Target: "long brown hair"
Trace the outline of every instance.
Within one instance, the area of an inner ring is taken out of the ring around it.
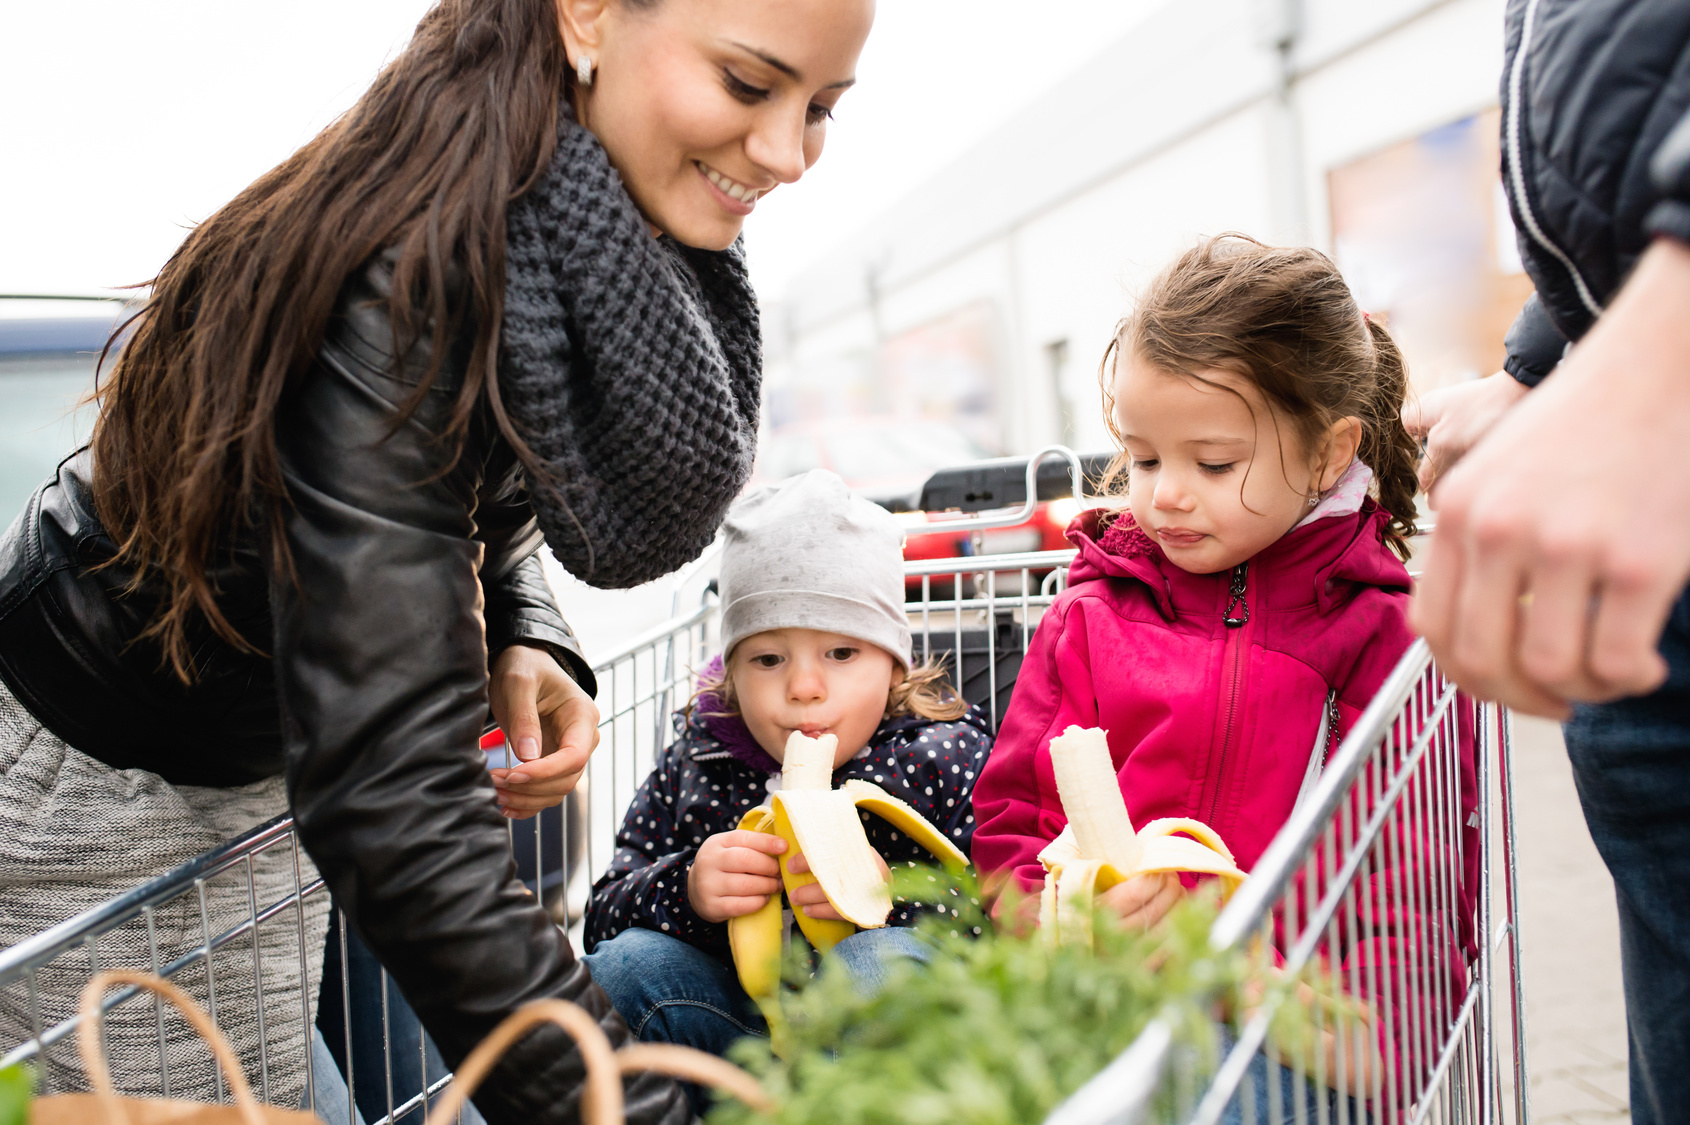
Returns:
[[[1119,446],[1111,384],[1114,361],[1130,354],[1160,370],[1198,379],[1204,370],[1224,370],[1249,379],[1295,427],[1303,447],[1311,450],[1333,423],[1353,415],[1363,424],[1358,458],[1373,471],[1380,504],[1390,515],[1385,538],[1403,559],[1408,557],[1407,539],[1415,535],[1417,444],[1400,420],[1409,382],[1404,358],[1384,326],[1362,312],[1332,260],[1314,249],[1270,247],[1242,234],[1225,234],[1202,240],[1159,274],[1117,329],[1102,362],[1105,421]],[[1123,479],[1130,461],[1123,450],[1105,475],[1104,490]]]
[[[146,632],[182,681],[194,678],[188,627],[197,613],[228,643],[256,652],[220,611],[207,566],[232,547],[240,529],[266,522],[279,567],[288,568],[281,518],[286,499],[273,425],[279,400],[313,360],[345,280],[380,251],[396,251],[390,307],[397,355],[428,334],[434,358],[401,415],[421,404],[453,339],[472,340],[446,441],[460,451],[472,417],[484,398],[498,426],[532,468],[531,456],[502,409],[495,375],[503,306],[505,210],[546,168],[555,144],[559,102],[570,80],[553,0],[441,0],[421,21],[410,43],[347,113],[193,230],[152,283],[152,294],[97,395],[103,407],[92,437],[96,510],[118,545],[114,561],[133,568],[132,587],[155,576],[163,581],[163,602]]]

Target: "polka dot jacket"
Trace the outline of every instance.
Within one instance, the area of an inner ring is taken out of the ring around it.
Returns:
[[[722,744],[720,717],[708,724],[699,717],[676,713],[677,740],[660,754],[656,767],[637,792],[624,818],[611,866],[596,883],[584,922],[586,951],[631,927],[641,927],[673,935],[725,960],[730,958],[726,924],[706,922],[693,911],[687,893],[687,873],[700,845],[709,836],[735,829],[744,813],[767,800],[771,771],[744,763]],[[883,721],[864,752],[834,771],[835,788],[852,778],[873,782],[914,807],[967,855],[975,825],[970,795],[993,742],[985,717],[978,707],[959,720],[943,723],[912,716]],[[862,813],[868,840],[889,864],[933,862],[925,850],[876,815]],[[921,903],[895,903],[889,925],[912,925]]]

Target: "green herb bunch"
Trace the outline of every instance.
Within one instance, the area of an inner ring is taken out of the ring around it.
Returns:
[[[29,1119],[29,1104],[33,1087],[32,1072],[22,1064],[0,1069],[0,1125],[26,1125]]]
[[[1094,945],[1051,945],[1031,926],[1023,932],[996,929],[983,913],[977,885],[961,884],[958,896],[936,895],[931,883],[951,877],[920,868],[895,874],[894,892],[908,899],[966,904],[952,913],[924,918],[918,930],[935,948],[931,963],[899,962],[888,985],[874,996],[861,995],[846,970],[826,960],[812,978],[806,961],[790,961],[775,1042],[743,1039],[730,1056],[757,1076],[779,1106],[774,1115],[761,1115],[726,1099],[712,1110],[709,1125],[1023,1125],[1037,1122],[1116,1057],[1157,1015],[1170,1019],[1183,1049],[1213,1058],[1213,1019],[1219,1010],[1236,1010],[1253,975],[1243,955],[1216,956],[1209,947],[1208,931],[1218,909],[1212,895],[1192,895],[1151,932],[1127,931],[1103,913],[1093,919]],[[1017,916],[1011,902],[1001,916]]]

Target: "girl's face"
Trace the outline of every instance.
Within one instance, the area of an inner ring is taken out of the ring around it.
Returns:
[[[1253,382],[1230,372],[1214,369],[1197,373],[1213,386],[1150,366],[1132,355],[1117,358],[1113,387],[1117,427],[1131,461],[1128,485],[1128,504],[1138,525],[1158,543],[1171,561],[1186,572],[1204,574],[1225,571],[1250,558],[1288,532],[1310,511],[1309,498],[1332,486],[1353,458],[1361,432],[1358,419],[1340,419],[1318,457],[1303,449],[1289,420],[1276,417]]]
[[[890,691],[902,678],[902,668],[890,654],[877,646],[839,634],[801,628],[766,631],[741,640],[730,655],[729,672],[742,718],[759,745],[778,761],[782,761],[787,738],[796,730],[812,737],[831,732],[838,738],[835,769],[866,746],[885,713]]]
[[[637,205],[654,228],[689,246],[720,251],[731,244],[759,199],[780,184],[796,181],[820,156],[831,111],[853,81],[857,59],[873,20],[874,0],[665,0],[644,8],[624,0],[556,0],[570,65],[584,56],[595,63],[592,84],[577,87],[577,117],[596,135]]]

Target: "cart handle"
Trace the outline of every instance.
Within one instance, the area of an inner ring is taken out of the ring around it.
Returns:
[[[955,534],[958,530],[973,531],[1015,526],[1025,522],[1031,518],[1039,502],[1037,492],[1037,469],[1044,459],[1053,456],[1065,459],[1068,464],[1074,499],[1084,507],[1088,506],[1083,495],[1083,470],[1077,454],[1069,447],[1058,444],[1044,447],[1028,458],[1026,470],[1026,499],[1018,509],[997,509],[974,516],[940,520],[921,526],[912,526],[905,529],[906,537],[935,534]]]

